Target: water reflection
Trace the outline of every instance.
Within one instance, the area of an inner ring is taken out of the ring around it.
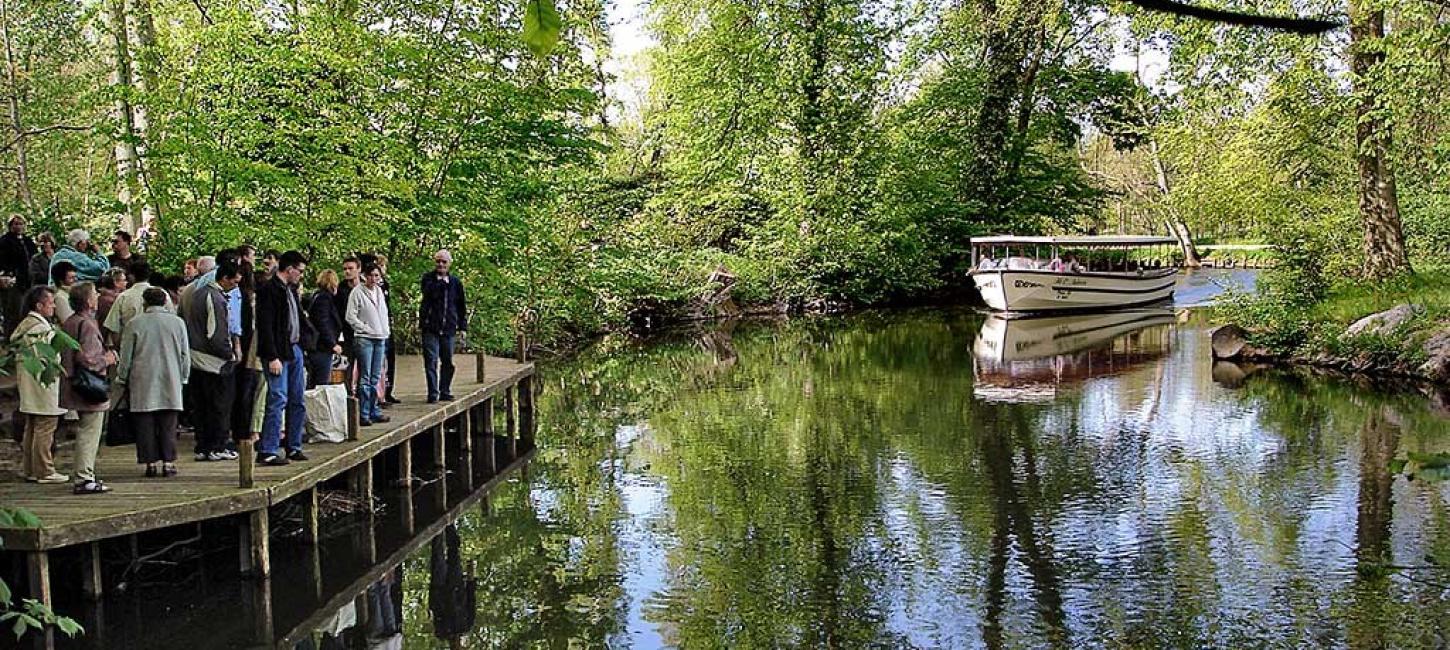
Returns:
[[[575,360],[545,369],[539,452],[523,477],[470,504],[471,491],[452,480],[444,494],[417,493],[416,533],[377,534],[375,550],[357,545],[341,524],[321,562],[324,604],[306,588],[310,572],[302,560],[274,569],[272,623],[280,647],[701,647],[1084,648],[1107,647],[1445,647],[1450,615],[1450,489],[1390,475],[1389,458],[1450,449],[1450,422],[1434,404],[1413,393],[1380,392],[1330,379],[1262,370],[1217,383],[1202,325],[1159,311],[1126,321],[994,323],[974,314],[927,312],[704,329],[647,344],[610,339]],[[205,644],[193,634],[113,633],[105,647],[250,646],[243,621],[218,618]],[[1007,380],[1052,385],[1048,399],[1006,400],[981,392],[983,383],[1018,388]],[[224,580],[206,597],[233,604],[243,597]]]

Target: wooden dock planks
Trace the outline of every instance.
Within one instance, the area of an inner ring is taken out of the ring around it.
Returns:
[[[397,394],[404,402],[387,411],[393,421],[360,429],[358,441],[311,444],[305,448],[310,460],[281,467],[257,467],[252,488],[239,488],[237,462],[197,462],[191,459],[191,437],[184,437],[178,444],[179,477],[144,479],[141,466],[135,463],[134,446],[103,447],[97,462],[97,475],[115,490],[105,495],[73,495],[67,485],[38,485],[26,483],[18,476],[0,477],[0,504],[29,509],[43,522],[40,529],[0,529],[6,550],[16,551],[52,549],[155,529],[234,515],[274,505],[340,475],[415,436],[430,434],[437,426],[484,401],[509,390],[534,372],[534,365],[501,358],[487,358],[483,382],[467,381],[476,377],[474,355],[456,355],[455,401],[427,405],[420,357],[399,357]],[[69,471],[69,455],[56,459],[59,471]]]

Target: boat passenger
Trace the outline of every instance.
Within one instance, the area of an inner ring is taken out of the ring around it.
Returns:
[[[977,268],[980,270],[990,270],[996,268],[997,264],[993,259],[988,256],[983,256],[980,260]]]

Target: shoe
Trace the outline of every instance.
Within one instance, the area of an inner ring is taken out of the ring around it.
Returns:
[[[111,491],[111,487],[103,485],[100,481],[93,480],[74,484],[73,493],[78,495],[85,494],[98,494]]]
[[[447,402],[448,401],[452,401],[456,398],[450,394],[445,394],[440,396],[438,400]]]
[[[35,482],[41,484],[53,484],[69,482],[69,476],[57,473],[52,473],[50,475],[36,479]]]
[[[402,403],[400,399],[399,401],[395,396],[389,395],[385,397],[384,402],[388,404],[397,404]]]
[[[287,459],[290,461],[306,461],[310,459],[300,450],[292,450],[287,455]]]
[[[383,409],[390,409],[394,404],[383,401],[379,401],[379,407]]]
[[[391,417],[384,415],[380,415],[374,418],[373,417],[373,422],[378,423],[382,423],[391,422]]]
[[[176,466],[172,464],[168,463],[163,466],[162,471],[162,477],[173,477],[178,474],[178,470]]]
[[[274,454],[265,454],[258,457],[257,464],[272,466],[285,466],[291,463],[287,458]]]
[[[147,464],[145,471],[145,477],[149,478],[153,478],[159,475],[158,471],[154,464]]]
[[[367,427],[372,426],[373,422],[371,420],[363,419],[358,424],[362,427]]]
[[[427,404],[434,404],[439,400],[435,397],[429,397],[425,400]]]
[[[210,453],[206,452],[198,452],[194,454],[194,459],[199,462],[207,462],[215,460]]]
[[[239,454],[235,451],[230,449],[225,449],[219,452],[214,452],[224,460],[235,460],[239,458]]]
[[[213,451],[207,454],[208,460],[212,462],[224,461],[229,460],[227,456],[222,452]]]

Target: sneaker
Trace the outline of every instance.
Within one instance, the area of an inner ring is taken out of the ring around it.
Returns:
[[[263,454],[257,459],[257,464],[272,466],[284,466],[290,464],[290,462],[287,458],[274,454]]]
[[[177,467],[174,464],[168,463],[163,466],[162,471],[162,477],[173,477],[177,475],[178,471]]]
[[[373,422],[378,423],[383,423],[390,422],[391,418],[385,415],[380,415],[374,418],[373,417]]]
[[[223,460],[235,460],[239,458],[239,454],[235,451],[230,449],[225,449],[215,454],[220,455]]]
[[[225,461],[230,459],[222,452],[215,451],[208,454],[207,455],[208,460],[214,462]]]
[[[206,452],[196,452],[194,455],[194,459],[199,462],[207,462],[215,460],[210,453]]]
[[[53,484],[70,482],[69,476],[58,473],[53,473],[47,476],[38,478],[35,482],[41,484]]]
[[[373,422],[367,419],[361,419],[359,423],[360,427],[367,427],[372,426]]]
[[[292,450],[287,455],[287,459],[290,461],[306,461],[310,459],[300,450]]]

